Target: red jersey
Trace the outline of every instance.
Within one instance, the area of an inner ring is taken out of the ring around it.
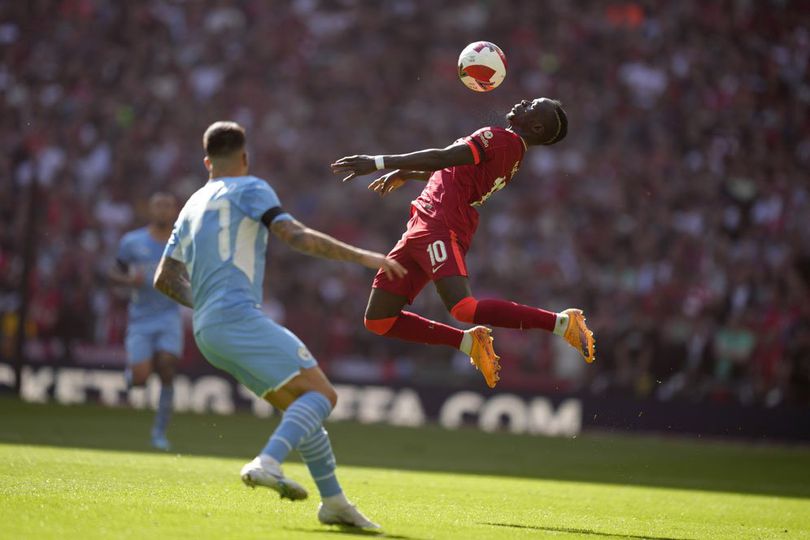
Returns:
[[[412,202],[413,206],[426,222],[435,222],[453,231],[466,252],[478,225],[479,217],[476,207],[482,205],[488,198],[508,184],[519,168],[527,147],[521,137],[513,132],[499,127],[485,127],[462,139],[471,148],[474,158],[474,164],[451,167],[434,172],[419,197]]]

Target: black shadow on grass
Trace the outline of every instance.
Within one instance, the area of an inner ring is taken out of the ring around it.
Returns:
[[[604,484],[810,498],[810,452],[807,447],[786,447],[619,435],[582,435],[575,439],[523,436],[466,429],[451,431],[434,426],[403,428],[377,424],[369,425],[347,422],[327,422],[327,426],[339,464],[402,470],[525,478]],[[129,451],[151,451],[148,437],[154,413],[126,408],[110,408],[93,405],[66,406],[23,403],[18,400],[0,398],[0,443],[39,445]],[[176,414],[168,431],[174,454],[224,457],[251,460],[278,423],[278,416],[264,419],[241,413],[228,416],[204,414]]]
[[[400,535],[388,534],[382,531],[366,530],[348,526],[336,526],[329,529],[323,529],[285,528],[285,530],[317,534],[331,534],[351,536],[355,536],[365,538],[380,538],[400,540],[422,540],[415,537],[404,536]]]
[[[645,535],[636,535],[616,533],[601,532],[588,529],[571,528],[563,527],[552,527],[536,526],[502,523],[495,523],[483,522],[479,525],[485,525],[497,527],[537,530],[551,532],[558,532],[574,534],[585,535],[630,539],[653,540],[691,540],[682,538],[653,536]]]

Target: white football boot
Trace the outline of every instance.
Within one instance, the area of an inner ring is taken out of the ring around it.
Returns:
[[[376,530],[381,529],[381,526],[371,521],[358,510],[354,505],[347,502],[341,505],[326,505],[321,503],[319,507],[317,516],[319,521],[323,524],[328,525],[341,525],[370,530]]]
[[[248,486],[252,488],[259,486],[267,487],[274,490],[279,493],[281,498],[286,498],[292,500],[302,500],[307,498],[308,494],[304,487],[292,480],[285,477],[278,462],[271,458],[266,458],[257,457],[242,467],[241,472],[241,480]]]

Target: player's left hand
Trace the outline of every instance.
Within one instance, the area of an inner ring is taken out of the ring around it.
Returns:
[[[347,172],[351,173],[347,176],[341,181],[346,182],[358,176],[369,174],[377,170],[374,158],[374,156],[362,155],[355,155],[341,158],[330,165],[331,169],[334,174],[342,174]]]
[[[368,189],[377,192],[382,197],[403,186],[407,181],[407,179],[403,177],[401,170],[395,170],[384,175],[376,179],[369,184]]]

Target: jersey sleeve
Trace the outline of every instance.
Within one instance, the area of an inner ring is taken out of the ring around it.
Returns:
[[[180,252],[180,237],[177,233],[177,228],[176,224],[172,230],[172,234],[169,235],[169,240],[166,244],[166,246],[163,250],[163,256],[178,261],[183,262],[183,258]]]
[[[474,157],[474,164],[478,165],[479,163],[490,160],[494,156],[497,147],[508,143],[506,139],[506,135],[499,130],[494,130],[488,127],[480,129],[468,136],[460,139],[470,147]]]
[[[180,236],[180,230],[181,226],[179,218],[174,226],[171,234],[164,249],[163,257],[173,259],[185,263],[185,260],[183,250],[183,245]]]
[[[261,221],[263,216],[267,213],[272,210],[270,214],[272,217],[267,225],[278,220],[291,220],[292,216],[288,213],[282,210],[281,203],[275,191],[263,180],[258,179],[243,190],[240,199],[240,205],[247,216],[256,221]]]

